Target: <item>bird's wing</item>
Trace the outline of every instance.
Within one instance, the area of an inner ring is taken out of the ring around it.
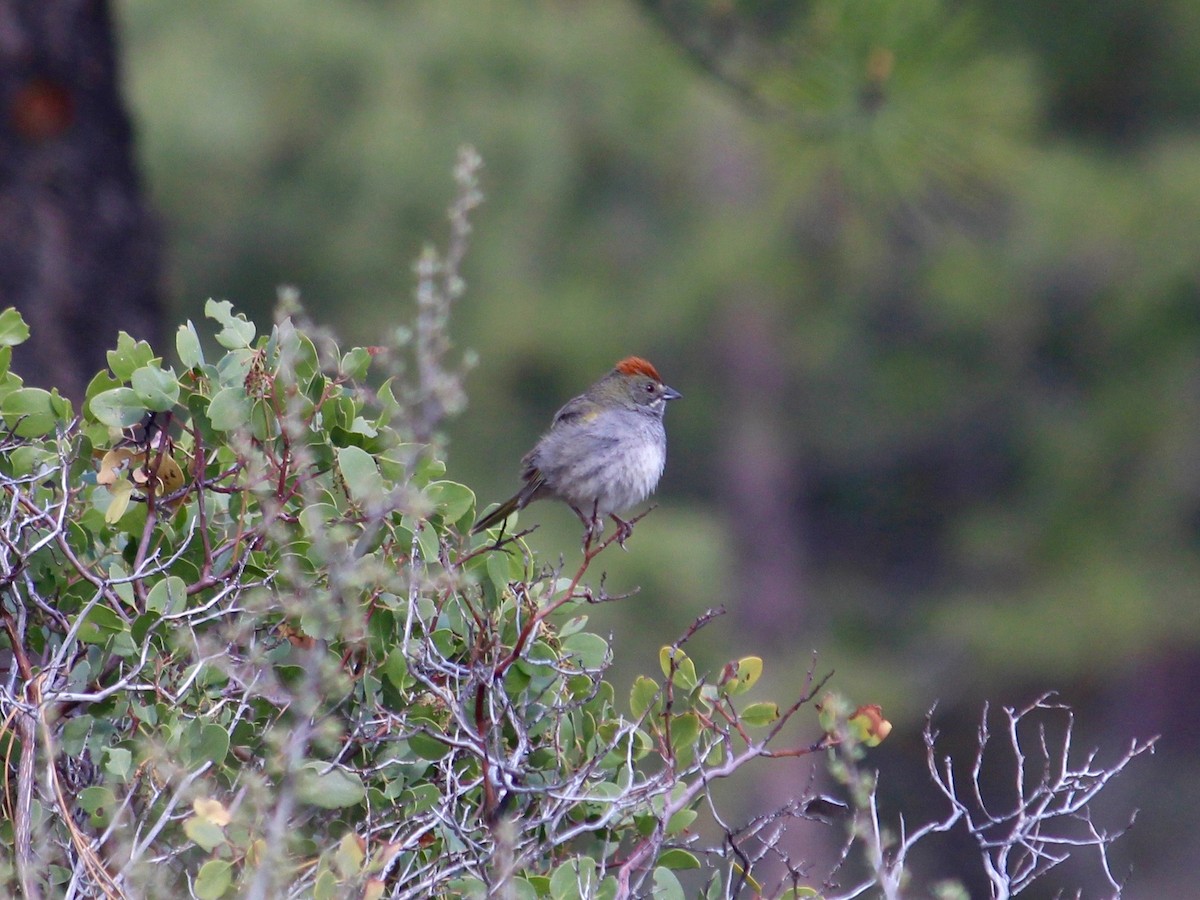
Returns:
[[[552,423],[552,429],[562,424],[576,422],[586,422],[597,416],[598,410],[594,402],[582,395],[574,398],[566,403],[556,414]]]
[[[518,502],[517,508],[522,508],[529,503],[544,496],[546,480],[544,474],[528,458],[523,461],[524,465],[522,476],[523,484],[516,498]]]

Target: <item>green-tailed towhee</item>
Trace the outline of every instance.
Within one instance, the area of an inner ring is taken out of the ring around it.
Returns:
[[[556,498],[567,502],[585,525],[585,547],[603,529],[602,516],[611,516],[618,527],[617,540],[623,544],[630,526],[615,514],[640,502],[653,492],[665,467],[666,439],[663,418],[667,402],[682,395],[664,384],[653,365],[637,356],[621,360],[614,369],[579,396],[571,400],[556,413],[550,429],[522,459],[524,485],[516,495],[474,523],[473,535],[500,522],[537,499]]]

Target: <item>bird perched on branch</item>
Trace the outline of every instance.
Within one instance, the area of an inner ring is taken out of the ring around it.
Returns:
[[[656,487],[665,467],[666,439],[663,418],[667,402],[681,396],[679,392],[664,384],[655,367],[643,358],[627,357],[581,395],[572,399],[555,414],[551,427],[522,459],[524,486],[510,499],[479,519],[472,528],[473,535],[496,524],[536,500],[555,497],[567,503],[585,525],[585,547],[603,531],[603,516],[610,516],[617,525],[617,540],[622,546],[632,527],[616,514],[644,500]]]

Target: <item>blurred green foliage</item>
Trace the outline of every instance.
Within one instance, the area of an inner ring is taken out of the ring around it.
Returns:
[[[459,343],[478,352],[468,411],[449,430],[449,465],[485,501],[511,492],[520,458],[560,404],[626,353],[646,354],[686,397],[667,418],[671,447],[658,510],[640,525],[627,559],[610,567],[613,586],[642,584],[644,597],[597,611],[627,642],[646,641],[629,663],[643,669],[656,644],[703,609],[723,602],[745,627],[738,652],[773,650],[801,670],[816,647],[859,695],[878,699],[897,721],[912,720],[937,697],[951,706],[1056,687],[1090,697],[1120,729],[1188,728],[1175,703],[1197,661],[1200,503],[1200,140],[1200,21],[1186,0],[1057,4],[899,0],[716,3],[234,2],[163,4],[126,0],[122,10],[128,81],[150,188],[172,236],[173,290],[180,310],[194,312],[208,295],[232,298],[261,320],[282,283],[298,285],[306,307],[353,342],[368,342],[403,318],[421,243],[441,221],[455,146],[469,140],[484,156],[486,200],[464,270],[470,287],[454,319]],[[544,552],[578,552],[569,511],[536,512]],[[792,554],[792,578],[772,601],[746,581]],[[638,637],[637,619],[654,619],[655,636]],[[1150,683],[1162,700],[1140,703]]]

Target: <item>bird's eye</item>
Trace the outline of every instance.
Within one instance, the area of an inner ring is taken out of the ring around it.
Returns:
[[[656,385],[652,382],[648,382],[645,386],[646,391],[651,394],[655,393],[656,389]]]

